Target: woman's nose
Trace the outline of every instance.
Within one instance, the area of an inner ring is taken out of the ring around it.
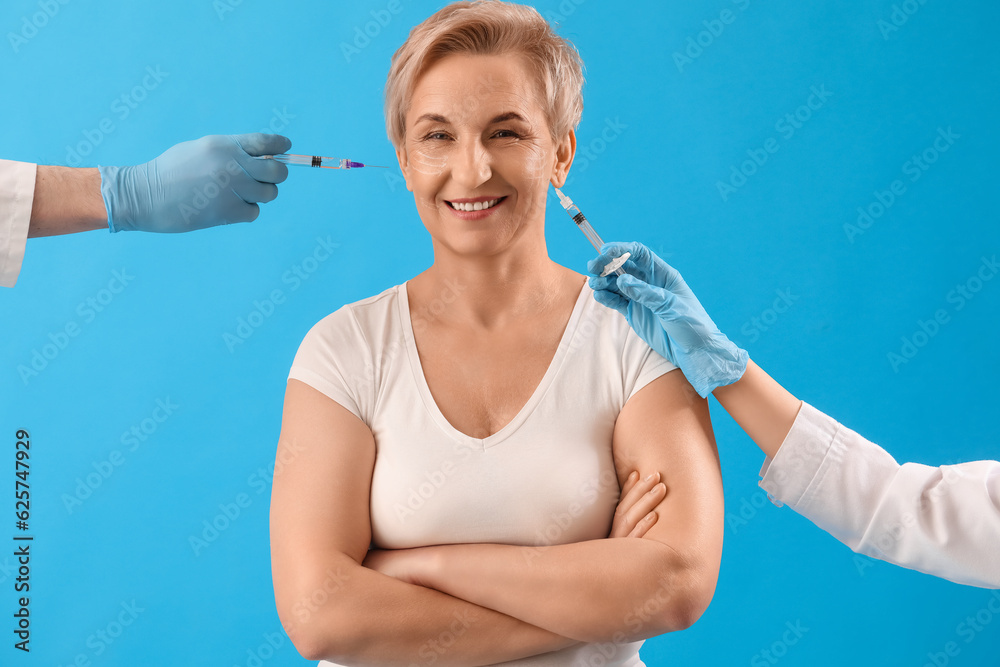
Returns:
[[[492,172],[491,164],[492,158],[489,152],[480,141],[469,141],[459,148],[458,155],[453,156],[452,171],[452,177],[460,184],[471,191],[491,178]]]

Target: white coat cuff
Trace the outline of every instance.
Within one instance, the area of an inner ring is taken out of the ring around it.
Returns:
[[[759,473],[762,478],[758,485],[767,492],[774,505],[788,504],[794,509],[808,503],[807,495],[813,482],[828,456],[840,425],[834,420],[804,401],[776,456],[766,458]]]
[[[11,287],[15,285],[22,265],[28,232],[36,177],[36,165],[32,163],[24,163],[5,160],[0,160],[0,286]]]

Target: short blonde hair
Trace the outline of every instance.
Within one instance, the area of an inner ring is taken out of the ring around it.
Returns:
[[[582,113],[583,62],[571,42],[555,34],[548,22],[533,7],[495,0],[456,1],[443,8],[412,29],[407,39],[393,56],[385,88],[385,110],[387,135],[395,148],[401,148],[405,137],[405,119],[418,78],[432,65],[450,54],[495,55],[518,54],[524,56],[535,74],[543,96],[542,103],[553,140],[558,141],[579,124]]]

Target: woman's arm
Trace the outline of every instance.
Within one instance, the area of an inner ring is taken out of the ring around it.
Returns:
[[[375,456],[374,438],[367,426],[345,408],[304,383],[289,380],[276,461],[271,504],[271,542],[273,579],[279,618],[297,649],[306,658],[367,665],[399,665],[420,658],[442,665],[483,665],[530,656],[570,646],[576,642],[502,614],[438,592],[400,581],[362,566],[371,538],[369,495]]]
[[[631,470],[656,471],[665,486],[658,489],[661,497],[655,508],[657,519],[642,539],[606,539],[544,547],[524,547],[490,544],[445,545],[414,550],[412,562],[401,567],[413,581],[581,641],[633,641],[688,627],[704,612],[713,595],[720,564],[723,532],[723,497],[719,465],[706,402],[685,399],[686,381],[680,372],[671,372],[649,383],[629,400],[617,419],[613,439],[615,463],[622,485]]]

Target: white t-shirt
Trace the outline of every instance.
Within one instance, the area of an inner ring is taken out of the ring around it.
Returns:
[[[345,305],[316,324],[306,336],[295,357],[289,376],[312,386],[354,413],[372,430],[377,448],[370,500],[373,545],[390,549],[454,543],[498,543],[527,546],[569,543],[608,537],[620,492],[612,459],[612,436],[616,419],[628,399],[650,381],[676,368],[639,339],[620,314],[595,302],[591,287],[584,283],[553,359],[537,388],[513,420],[488,438],[473,438],[455,429],[440,412],[428,388],[415,346],[405,283],[360,301]],[[502,665],[550,665],[596,664],[635,667],[642,665],[637,653],[642,641],[616,646],[588,644]]]
[[[36,164],[4,160],[0,160],[0,286],[13,288],[19,274],[25,250],[33,198],[36,174]]]

